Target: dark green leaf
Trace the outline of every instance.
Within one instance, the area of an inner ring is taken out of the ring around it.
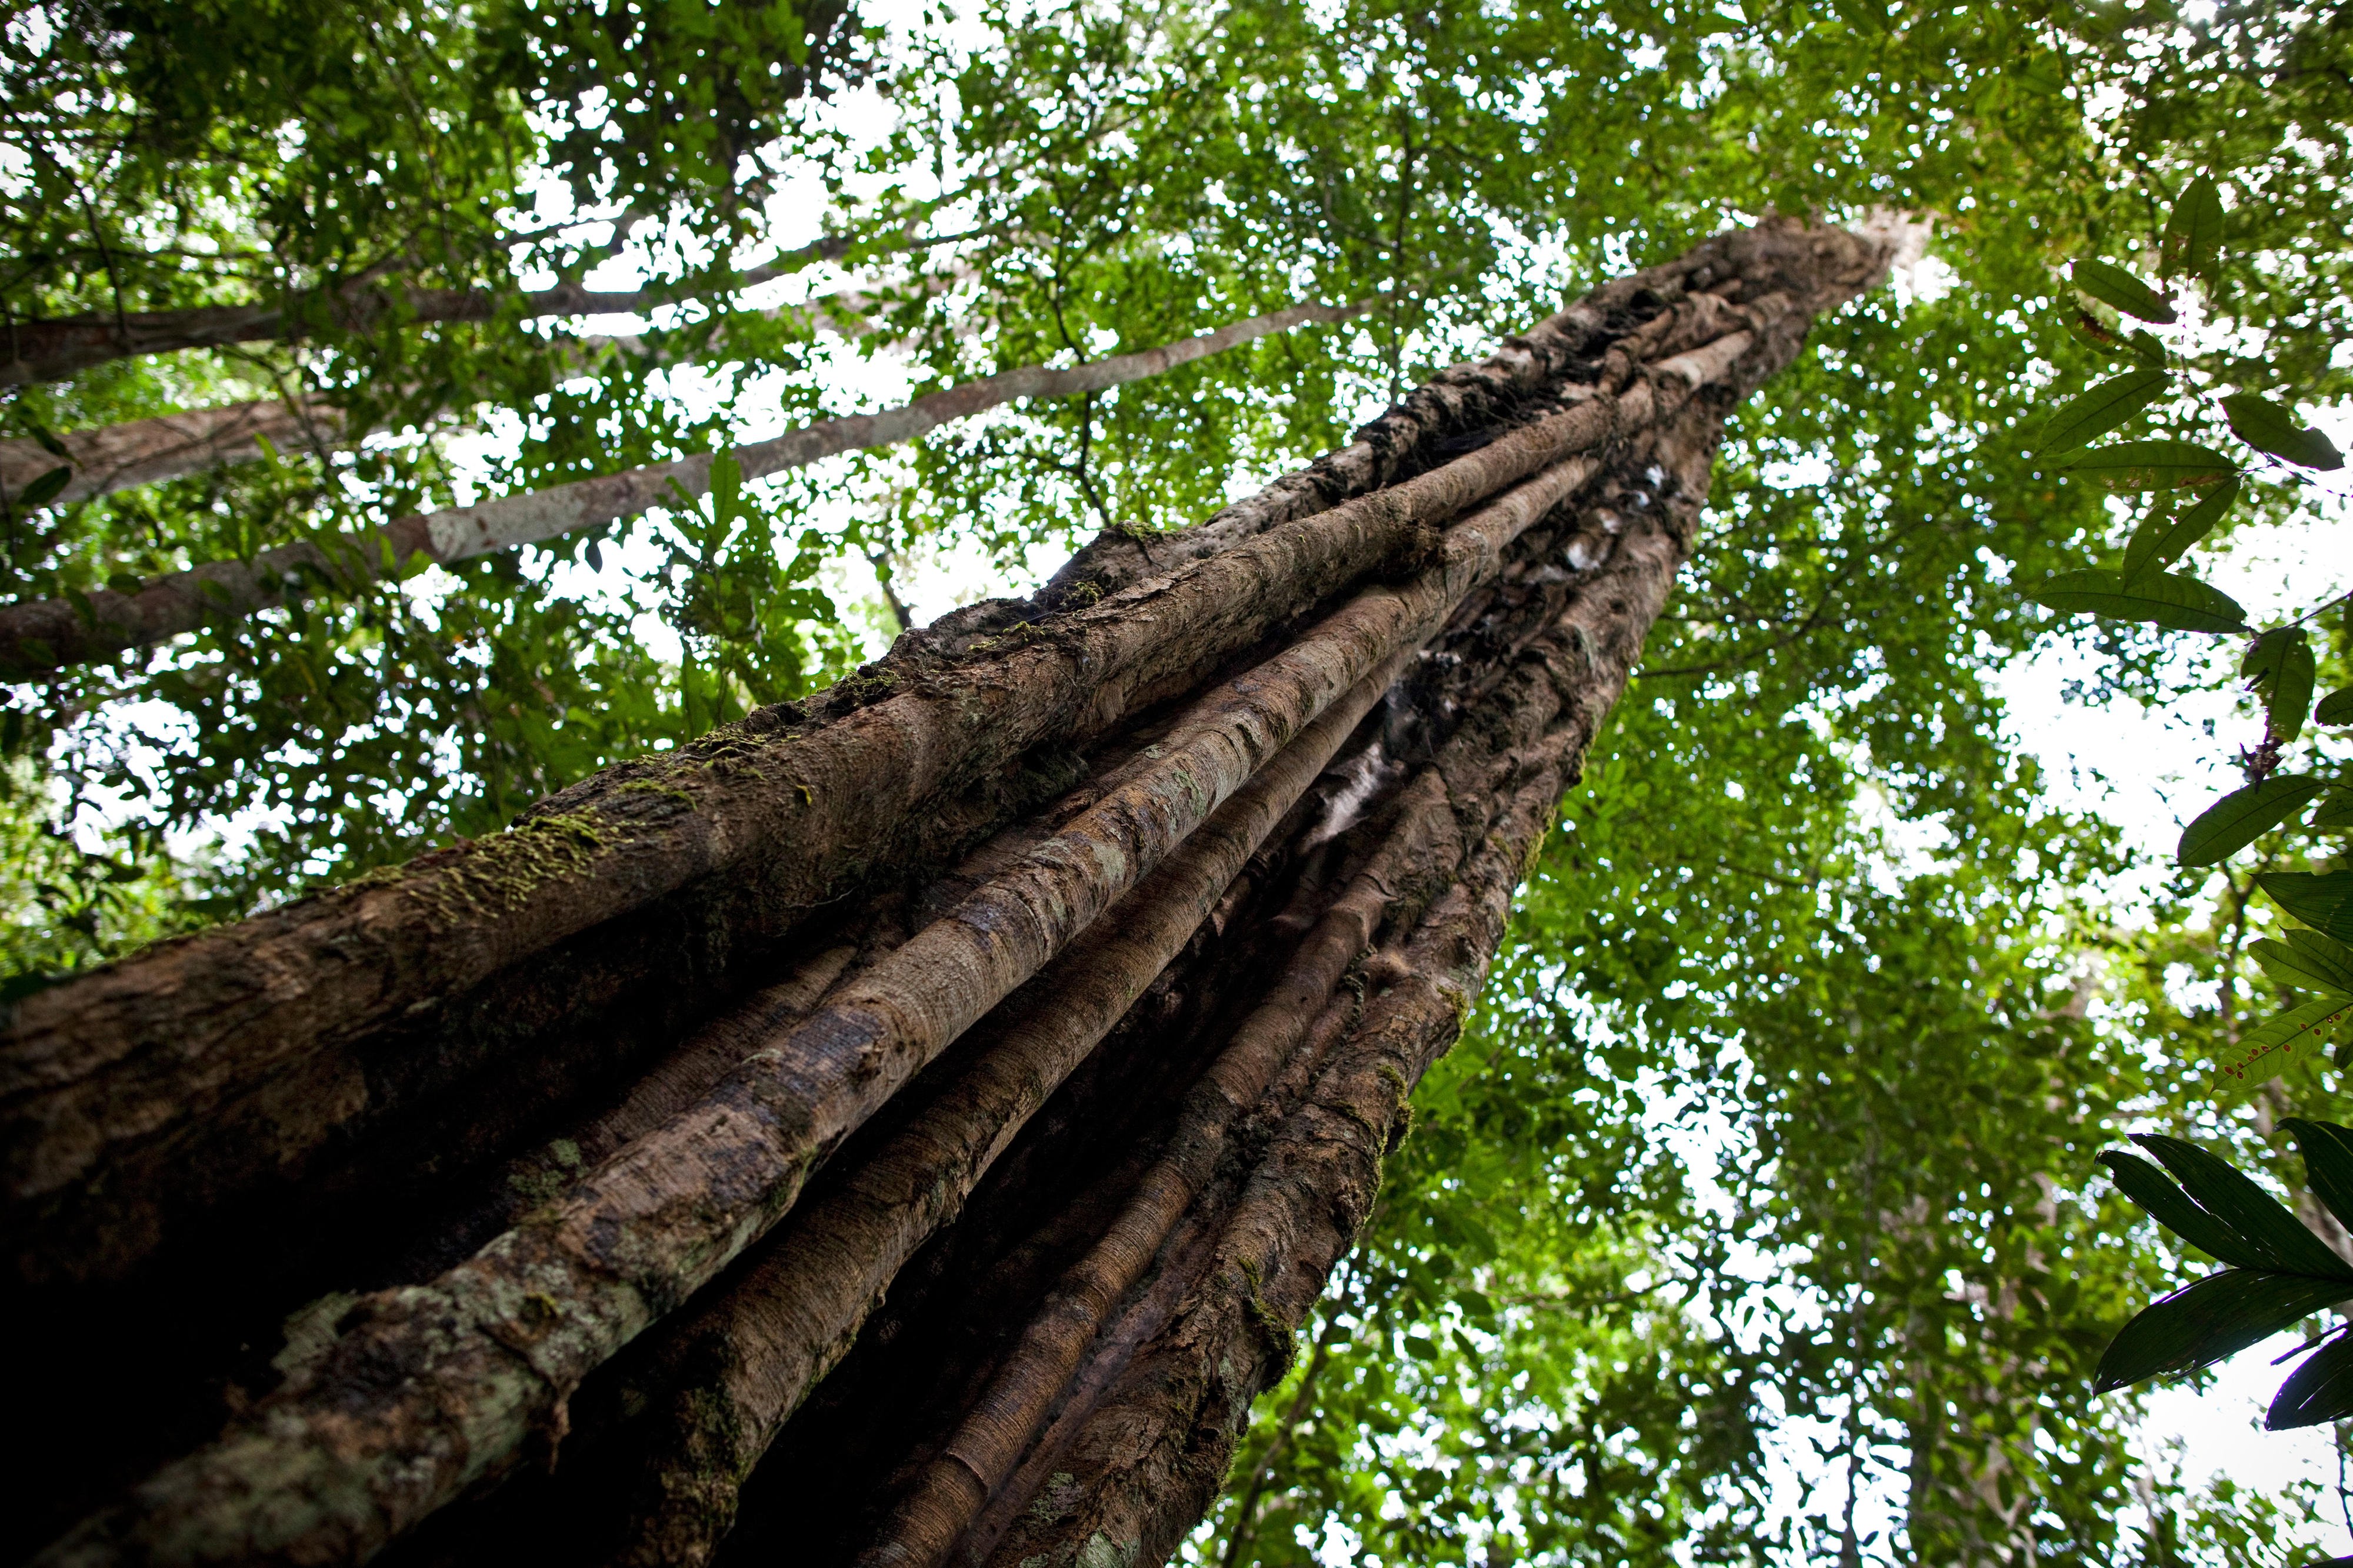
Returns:
[[[2092,258],[2076,260],[2073,268],[2073,282],[2083,291],[2128,315],[2158,324],[2172,324],[2178,318],[2171,305],[2134,274],[2112,264]]]
[[[2329,471],[2344,467],[2344,458],[2327,436],[2316,430],[2298,426],[2290,412],[2257,395],[2242,393],[2224,397],[2221,401],[2233,433],[2258,450],[2306,468]]]
[[[2317,931],[2290,930],[2285,940],[2267,939],[2252,943],[2248,950],[2264,973],[2276,984],[2294,989],[2353,994],[2353,951]]]
[[[2313,829],[2322,832],[2353,832],[2353,789],[2341,788],[2326,801],[2311,818],[2309,825]]]
[[[2103,1394],[2165,1373],[2195,1372],[2292,1325],[2311,1313],[2353,1297],[2353,1279],[2330,1279],[2230,1268],[2202,1279],[2156,1302],[2127,1323],[2103,1355],[2095,1373],[2094,1392]]]
[[[2289,915],[2339,942],[2353,942],[2353,870],[2316,874],[2283,872],[2257,876],[2256,884]]]
[[[2212,805],[2184,829],[2178,845],[2177,860],[2183,866],[2207,866],[2219,862],[2293,817],[2327,787],[2325,781],[2311,776],[2274,776],[2234,792]]]
[[[2029,594],[2037,602],[2064,613],[2089,613],[2119,619],[2149,622],[2168,629],[2223,633],[2244,630],[2244,611],[2225,595],[2197,580],[2168,574],[2147,574],[2128,582],[2105,572],[2084,570],[2053,575]]]
[[[2241,673],[2253,679],[2266,697],[2266,717],[2270,736],[2284,743],[2299,735],[2309,707],[2316,671],[2306,632],[2299,626],[2267,631],[2255,640],[2242,661]]]
[[[72,476],[72,469],[69,465],[48,469],[26,484],[16,499],[19,503],[28,508],[46,506],[63,491]]]
[[[2108,1169],[2124,1194],[2170,1232],[2225,1264],[2244,1268],[2263,1268],[2264,1260],[2262,1253],[2215,1216],[2196,1205],[2169,1176],[2151,1163],[2122,1151],[2101,1153],[2097,1162]]]
[[[2044,424],[2032,449],[2045,456],[2072,451],[2117,428],[2163,394],[2170,379],[2163,371],[2145,369],[2130,371],[2096,384],[2066,404]]]
[[[2209,176],[2200,174],[2185,189],[2170,213],[2160,243],[2160,272],[2168,279],[2187,274],[2211,282],[2215,279],[2224,214],[2218,187]]]
[[[2353,1415],[2353,1335],[2342,1330],[2310,1354],[2282,1385],[2266,1412],[2266,1430],[2284,1430],[2327,1424]]]
[[[2292,1117],[2280,1123],[2295,1137],[2306,1166],[2307,1186],[2341,1222],[2353,1226],[2353,1130],[2337,1124]]]
[[[2062,465],[2116,492],[2179,488],[2218,481],[2235,473],[2237,466],[2224,454],[2200,444],[2174,439],[2148,439],[2116,443],[2089,449]]]
[[[2136,1134],[2132,1140],[2151,1152],[2180,1183],[2189,1197],[2250,1243],[2271,1268],[2279,1271],[2353,1280],[2353,1265],[2340,1258],[2268,1192],[2216,1154],[2186,1142],[2159,1134]]]
[[[55,434],[38,421],[29,422],[28,430],[31,437],[40,448],[53,457],[70,461],[72,453]]]
[[[2353,685],[2338,689],[2322,700],[2315,710],[2314,716],[2318,722],[2333,725],[2353,723]]]
[[[75,977],[70,973],[21,973],[0,980],[0,1007],[4,1007],[21,999],[61,984]]]
[[[2122,574],[2127,579],[2169,567],[2179,556],[2208,535],[2228,512],[2240,495],[2240,481],[2235,476],[2218,484],[2179,514],[2168,516],[2162,501],[2153,504],[2150,511],[2136,530],[2127,545]]]

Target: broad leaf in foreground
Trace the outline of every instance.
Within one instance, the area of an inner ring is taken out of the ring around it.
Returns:
[[[2171,574],[2148,574],[2127,581],[2109,573],[2089,569],[2055,574],[2029,593],[2035,601],[2063,613],[2089,613],[2119,619],[2147,622],[2169,629],[2218,633],[2240,632],[2246,626],[2243,610],[2226,595],[2197,580]]]
[[[2289,930],[2284,939],[2264,939],[2251,944],[2248,951],[2264,974],[2274,983],[2292,989],[2353,995],[2353,950],[2319,932],[2306,930]]]
[[[2127,1195],[2184,1240],[2231,1265],[2152,1304],[2128,1322],[2105,1352],[2095,1373],[2094,1391],[2103,1393],[2164,1373],[2194,1371],[2214,1363],[2322,1309],[2353,1299],[2353,1268],[2276,1199],[2217,1155],[2179,1140],[2141,1134],[2133,1140],[2157,1155],[2180,1184],[2178,1189],[2147,1163],[2119,1152],[2101,1156]],[[2332,1208],[2353,1198],[2353,1132],[2332,1123],[2290,1122],[2306,1158],[2308,1180]],[[2282,1394],[2287,1416],[2327,1406],[2339,1384],[2327,1368]]]
[[[2076,449],[2122,426],[2163,394],[2170,378],[2161,370],[2143,369],[2127,372],[2094,386],[2067,403],[2044,424],[2036,438],[2034,451],[2043,455],[2055,455]]]
[[[2187,274],[2211,283],[2215,279],[2224,214],[2219,188],[2211,177],[2201,174],[2190,182],[2170,211],[2160,242],[2160,274],[2168,279]]]
[[[2218,863],[2295,816],[2327,787],[2326,781],[2313,777],[2275,775],[2231,793],[2211,806],[2185,828],[2178,844],[2177,859],[2183,866],[2205,866]]]
[[[2171,324],[2179,319],[2171,304],[2130,271],[2100,259],[2086,258],[2073,263],[2072,280],[2078,289],[2124,313],[2157,324]]]
[[[2168,437],[2116,443],[2090,449],[2069,460],[2063,466],[2117,492],[2168,489],[2215,482],[2237,473],[2237,465],[2225,454],[2200,444]]]
[[[2270,737],[2283,743],[2297,738],[2310,707],[2316,669],[2307,634],[2302,626],[2286,626],[2268,631],[2256,639],[2242,661],[2241,673],[2253,679],[2265,695],[2267,725]]]
[[[2284,1430],[2323,1425],[2353,1415],[2353,1330],[2340,1329],[2307,1356],[2278,1391],[2266,1414],[2264,1426],[2269,1430]]]
[[[2306,1163],[2306,1185],[2341,1223],[2353,1227],[2353,1128],[2301,1118],[2284,1119],[2280,1125],[2293,1135]]]
[[[2285,913],[2340,942],[2353,942],[2353,870],[2325,873],[2275,872],[2258,876],[2255,882]]]
[[[2277,1051],[2294,1051],[2302,1047],[2321,1045],[2337,1033],[2353,1009],[2353,996],[2332,993],[2273,1017],[2245,1034],[2239,1042],[2242,1053],[2238,1063],[2228,1070],[2242,1079],[2255,1063]]]
[[[2233,477],[2217,485],[2180,513],[2168,516],[2161,502],[2154,505],[2128,541],[2122,573],[2126,579],[2168,567],[2214,530],[2238,499],[2241,482]]]
[[[2221,401],[2232,431],[2251,447],[2300,466],[2321,470],[2334,470],[2344,467],[2344,458],[2328,437],[2318,430],[2298,425],[2291,413],[2260,395],[2243,393],[2226,396]]]
[[[2158,1300],[2126,1324],[2103,1355],[2095,1373],[2094,1393],[2105,1393],[2164,1373],[2193,1372],[2211,1365],[2320,1310],[2353,1298],[2353,1278],[2336,1279],[2227,1268]]]

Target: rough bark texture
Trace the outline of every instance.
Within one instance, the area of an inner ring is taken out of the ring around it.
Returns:
[[[71,468],[71,477],[48,505],[64,506],[130,488],[170,480],[215,467],[259,459],[264,441],[282,451],[342,445],[342,415],[324,399],[313,396],[293,404],[273,399],[191,410],[68,435],[59,439],[67,453],[62,458],[31,439],[0,440],[0,491],[13,501],[28,485],[61,465]]]
[[[1159,1562],[1214,1495],[1251,1401],[1288,1363],[1293,1330],[1367,1213],[1415,1082],[1452,1040],[1496,947],[1516,884],[1687,556],[1725,414],[1799,351],[1809,321],[1876,279],[1888,247],[1839,231],[1771,223],[1605,289],[1482,364],[1448,371],[1339,452],[1175,540],[1097,542],[1036,600],[980,606],[907,637],[849,688],[566,791],[505,837],[128,962],[20,1005],[0,1068],[14,1297],[54,1341],[111,1348],[162,1290],[189,1303],[187,1325],[131,1359],[153,1421],[101,1422],[26,1548],[116,1486],[41,1562],[695,1563],[765,1555],[898,1565]],[[91,1392],[79,1361],[34,1416],[53,1432]]]
[[[169,639],[220,620],[243,618],[321,585],[347,592],[402,570],[416,559],[448,563],[609,523],[708,493],[712,456],[702,454],[396,521],[326,542],[277,547],[246,561],[214,562],[163,577],[131,594],[102,588],[72,600],[30,601],[0,607],[0,675],[19,679]],[[899,409],[818,421],[733,452],[747,480],[800,468],[841,452],[889,446],[917,437],[944,424],[1024,398],[1077,395],[1138,380],[1302,324],[1342,321],[1365,308],[1304,305],[1229,324],[1211,332],[1134,353],[1061,369],[1031,364],[927,395]]]

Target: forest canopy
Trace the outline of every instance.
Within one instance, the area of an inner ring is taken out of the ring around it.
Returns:
[[[2219,258],[2174,358],[2183,382],[2119,426],[2127,438],[2221,430],[2211,393],[2257,394],[2319,424],[2348,397],[2353,10],[2276,5],[1725,4],[935,5],[593,0],[11,0],[0,35],[0,302],[9,340],[0,424],[0,597],[79,637],[174,574],[229,566],[188,626],[64,658],[58,631],[10,633],[0,735],[0,994],[10,1002],[124,953],[488,834],[592,772],[867,671],[922,605],[1027,585],[1103,531],[1151,543],[1333,447],[1436,369],[1480,355],[1607,278],[1776,212],[1918,234],[1895,284],[1816,324],[1807,353],[1732,417],[1698,553],[1524,888],[1511,939],[1463,1040],[1423,1085],[1369,1229],[1343,1268],[1187,1558],[1204,1563],[2306,1562],[2343,1500],[2209,1487],[2137,1436],[2148,1388],[2092,1397],[2101,1349],[2199,1256],[2140,1219],[2094,1160],[2134,1131],[2192,1136],[2292,1186],[2286,1117],[2339,1118],[2340,1070],[2317,1048],[2244,1070],[2243,1037],[2286,994],[2247,954],[2284,923],[2253,876],[2342,868],[2343,836],[2270,833],[2220,867],[2150,868],[2105,819],[2063,807],[2001,695],[2022,661],[2064,647],[2085,700],[2162,705],[2222,689],[2150,771],[2188,771],[2264,742],[2263,695],[2237,689],[2246,644],[2052,612],[2033,585],[2126,560],[2133,513],[2037,444],[2054,405],[2114,370],[2127,325],[2069,282],[2086,258],[2158,268],[2168,215],[2200,174],[2219,192]],[[2261,484],[2188,558],[2274,561],[2326,693],[2353,675],[2337,479]],[[630,500],[470,554],[443,542],[501,500],[659,466]],[[2291,748],[2302,773],[2343,779],[2345,731],[2309,725]],[[910,405],[946,413],[880,445],[826,423]],[[835,431],[818,456],[751,460],[805,427]]]

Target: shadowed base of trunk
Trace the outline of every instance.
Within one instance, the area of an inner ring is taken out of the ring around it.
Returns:
[[[1103,619],[1068,604],[1118,603],[1122,637],[1185,616],[1184,585],[1247,558],[1280,614],[1136,687],[1107,721],[1080,718],[955,800],[893,827],[837,905],[797,921],[730,922],[730,882],[711,879],[569,936],[467,993],[475,1023],[389,1053],[420,1086],[317,1163],[311,1198],[273,1197],[290,1258],[243,1220],[195,1225],[125,1281],[201,1281],[208,1346],[158,1354],[162,1442],[91,1423],[96,1468],[121,1473],[189,1449],[61,1540],[43,1561],[700,1562],[776,1558],[900,1565],[1157,1563],[1208,1509],[1256,1396],[1289,1367],[1295,1331],[1372,1207],[1384,1160],[1408,1133],[1409,1091],[1459,1033],[1503,933],[1512,896],[1689,552],[1725,414],[1797,353],[1810,318],[1873,280],[1885,250],[1836,231],[1776,225],[1717,240],[1432,385],[1352,447],[1163,547],[1101,541],[1036,602],[987,607],[902,640],[891,663],[914,689]],[[650,983],[631,942],[663,942],[662,910],[711,935],[712,958],[674,991]],[[1282,566],[1358,529],[1389,542],[1342,574],[1282,585]],[[552,998],[498,1037],[485,1010],[530,994]],[[860,710],[818,704],[790,721],[816,730]]]

